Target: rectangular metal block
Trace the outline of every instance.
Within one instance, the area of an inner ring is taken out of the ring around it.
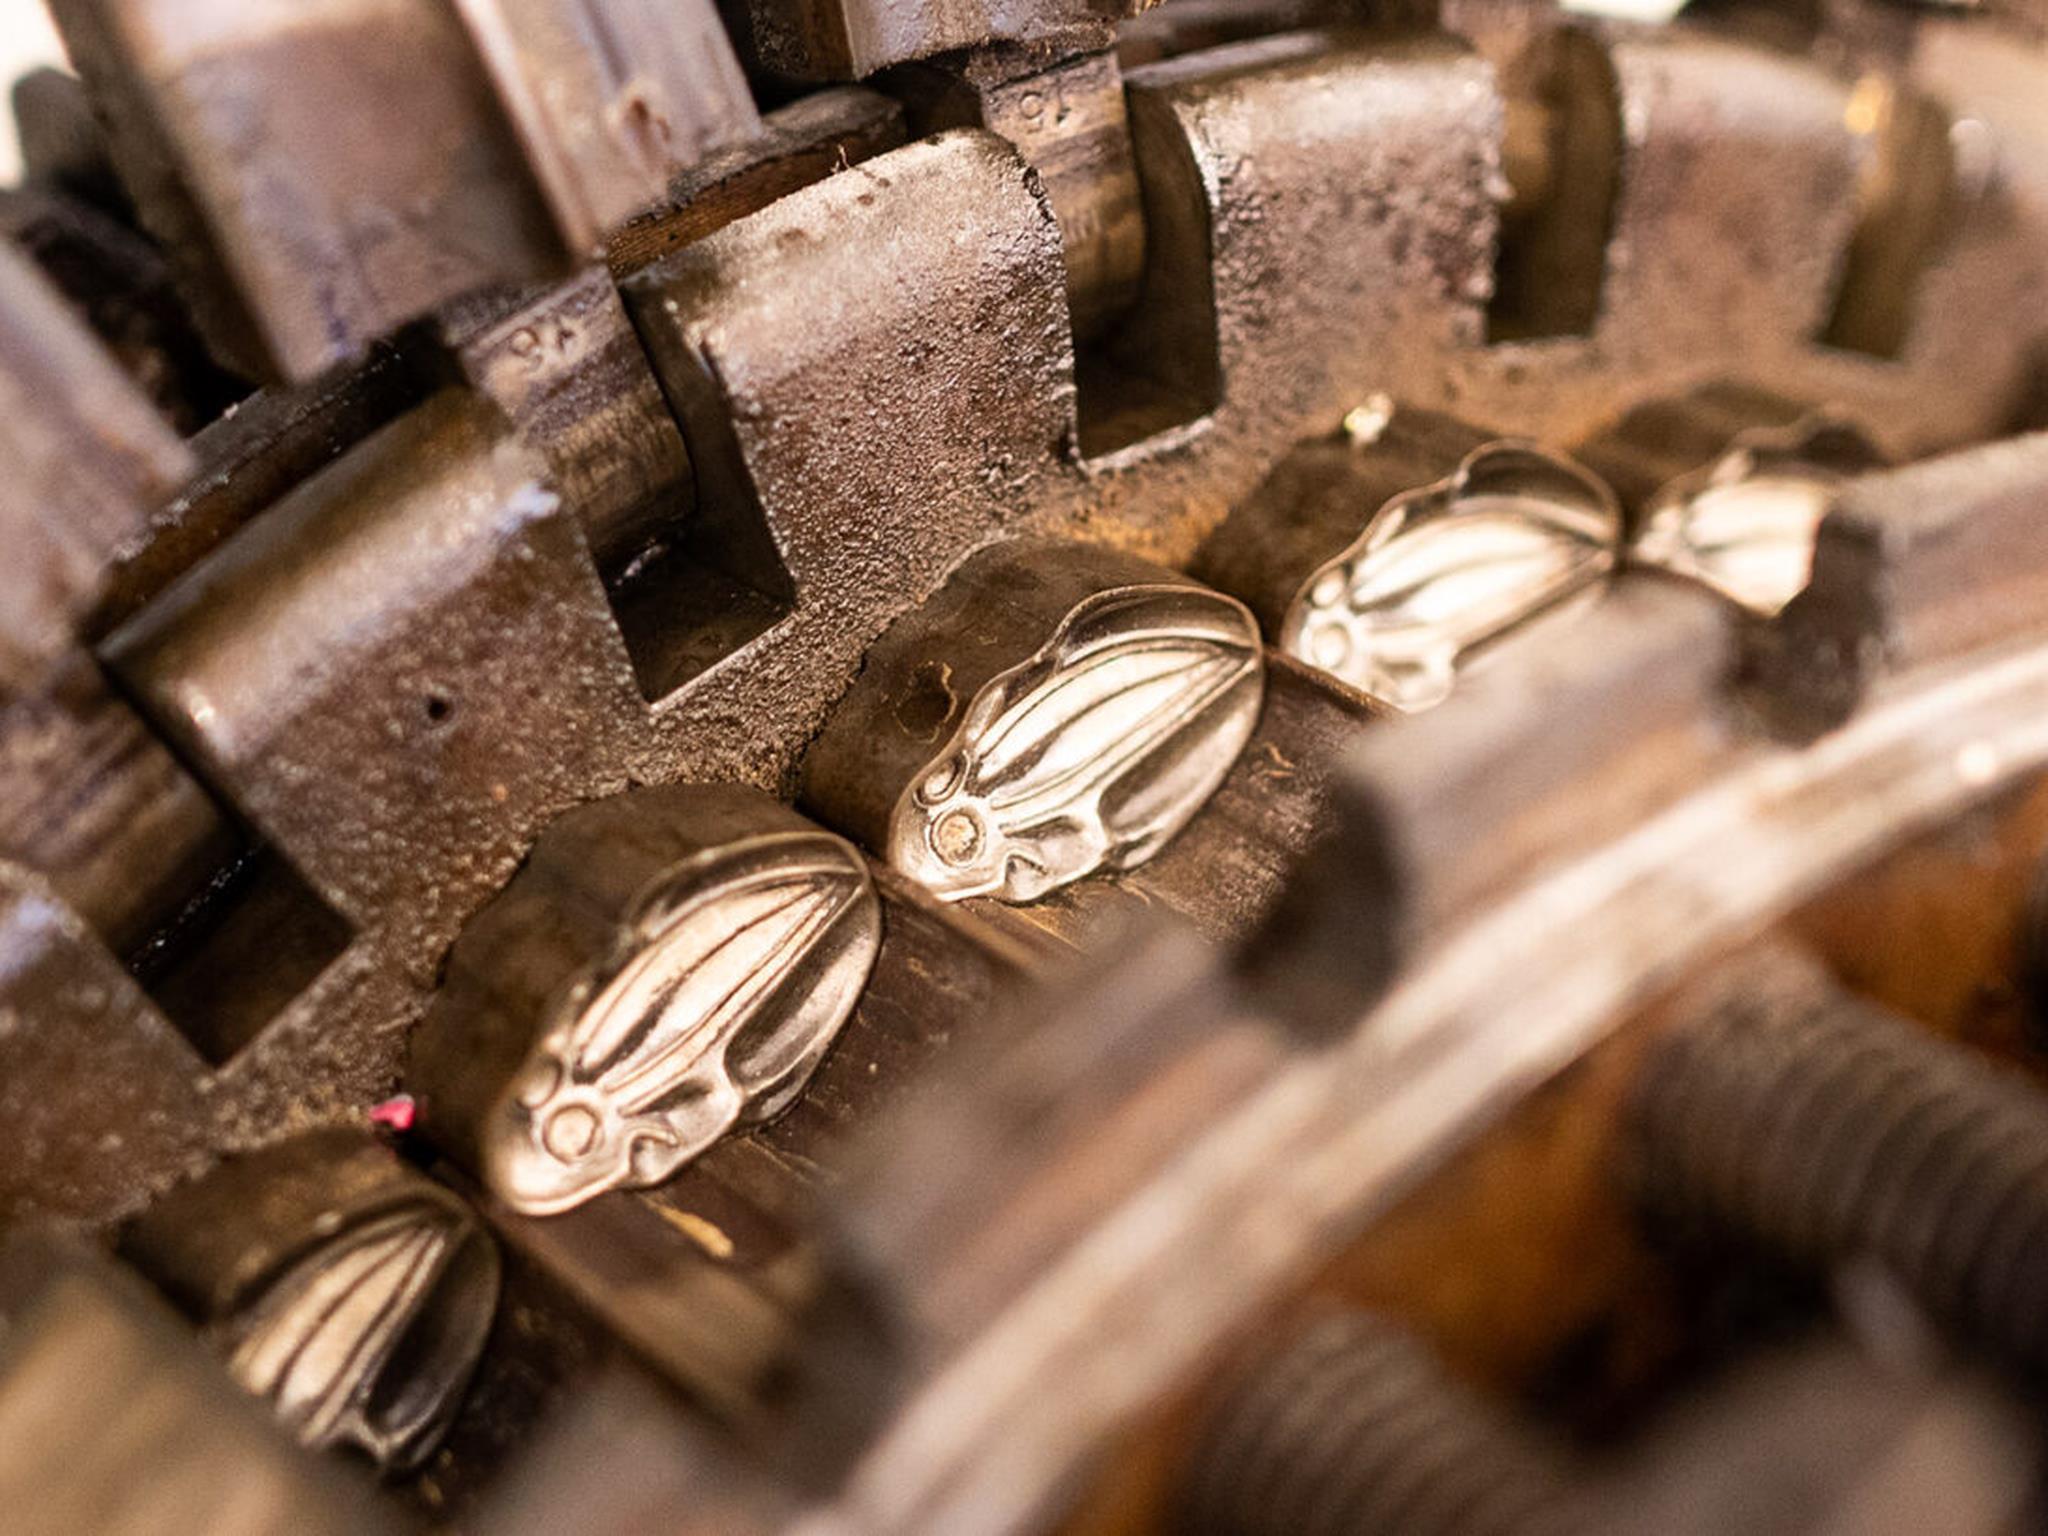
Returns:
[[[125,954],[190,896],[214,870],[233,839],[217,806],[127,701],[117,695],[90,656],[81,649],[49,669],[34,688],[11,699],[0,713],[0,855],[46,876],[109,945]]]
[[[9,552],[0,572],[0,700],[34,687],[47,666],[75,644],[77,624],[97,599],[114,554],[144,531],[155,503],[192,471],[189,452],[40,273],[11,249],[0,247],[0,453],[9,467],[5,486],[0,488],[0,546]]]
[[[937,63],[904,67],[891,76],[891,88],[907,101],[919,131],[966,126],[987,128],[1010,141],[1039,174],[1061,227],[1066,255],[1070,313],[1077,336],[1093,335],[1134,300],[1144,263],[1144,221],[1116,53],[1108,49],[1047,58],[1053,50],[998,47]]]
[[[735,0],[722,0],[723,12],[751,62],[771,74],[811,82],[859,80],[893,65],[993,43],[1031,43],[1076,36],[1087,37],[1089,47],[1106,44],[1115,20],[1142,9],[1147,0],[1060,0],[1034,6],[1025,0]]]
[[[622,735],[643,712],[580,529],[562,507],[540,463],[507,437],[478,403],[450,391],[395,423],[310,480],[187,573],[107,640],[105,655],[149,715],[216,792],[252,823],[331,904],[360,927],[392,918],[446,921],[511,865],[537,820],[580,794],[592,766],[617,762]]]
[[[1211,426],[1276,416],[1325,427],[1374,390],[1384,389],[1481,336],[1496,214],[1487,189],[1497,158],[1500,106],[1485,62],[1449,40],[1299,31],[1134,68],[1126,78],[1131,129],[1144,196],[1147,265],[1137,305],[1123,326],[1103,340],[1116,376],[1097,385],[1083,374],[1083,450],[1123,465],[1171,453]],[[1097,422],[1145,383],[1199,397],[1162,420],[1118,428]]]
[[[71,52],[114,126],[116,156],[145,216],[179,262],[216,346],[254,375],[303,379],[359,354],[370,342],[457,294],[494,283],[540,279],[566,268],[573,255],[501,114],[491,80],[453,11],[419,0],[63,0],[54,8]]]
[[[1862,642],[1881,653],[1887,666],[1904,669],[2024,640],[2037,629],[2048,595],[2048,520],[2041,515],[2048,490],[2048,434],[2033,434],[1860,479],[1845,488],[1821,526],[1815,552],[1813,585],[1786,610],[1788,623],[1801,627],[1823,603],[1852,604],[1868,626]]]
[[[1216,338],[1227,401],[1243,390],[1281,386],[1246,364],[1286,354],[1295,360],[1296,392],[1310,392],[1331,421],[1387,380],[1414,350],[1440,351],[1476,340],[1494,229],[1494,208],[1486,191],[1500,111],[1484,61],[1447,39],[1367,40],[1300,32],[1134,70],[1128,80],[1133,112],[1180,136],[1209,203],[1206,243],[1214,290]],[[1372,347],[1328,347],[1331,337],[1372,338]],[[1320,369],[1299,363],[1323,357]]]
[[[500,102],[572,250],[591,252],[610,229],[659,200],[669,178],[682,168],[758,134],[760,123],[753,99],[711,0],[451,0],[495,83]]]
[[[1510,648],[1441,707],[1364,738],[1350,755],[1333,796],[1330,843],[1309,879],[1320,882],[1328,945],[1348,949],[1365,913],[1391,931],[1403,951],[1612,829],[1642,819],[1739,748],[1716,701],[1736,665],[1736,617],[1721,601],[1689,586],[1646,579],[1620,586],[1592,610],[1544,637],[1550,643]],[[1603,786],[1597,797],[1582,793],[1591,782]]]
[[[747,645],[745,669],[713,663],[663,707],[670,722],[715,721],[721,742],[747,716],[753,737],[811,730],[869,639],[974,544],[1024,515],[1057,476],[1074,429],[1060,234],[1013,151],[993,134],[959,130],[879,156],[798,192],[634,275],[623,291],[691,450],[701,517],[719,520],[727,547],[775,557],[795,589],[794,610]]]
[[[0,248],[0,452],[11,471],[0,491],[0,544],[8,553],[0,575],[0,852],[49,878],[109,943],[124,949],[186,894],[190,878],[215,850],[224,829],[211,802],[100,675],[84,649],[84,636],[119,557],[145,541],[158,502],[192,472],[193,456],[40,275],[13,252]]]
[[[817,90],[763,115],[759,136],[706,158],[672,178],[663,204],[615,229],[608,242],[608,262],[619,281],[665,255],[810,184],[901,145],[906,137],[903,110],[895,100],[863,87],[845,86]]]

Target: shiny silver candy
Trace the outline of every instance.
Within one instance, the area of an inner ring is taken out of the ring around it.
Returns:
[[[228,1370],[246,1389],[265,1399],[299,1440],[313,1449],[354,1446],[386,1471],[403,1471],[423,1461],[451,1422],[482,1347],[496,1299],[498,1265],[486,1238],[457,1212],[420,1201],[364,1219],[309,1251],[270,1282],[228,1327]]]
[[[1648,503],[1630,555],[1635,562],[1695,580],[1760,616],[1774,616],[1809,583],[1818,527],[1847,476],[1834,464],[1870,452],[1853,430],[1821,417],[1785,429],[1745,433],[1715,462],[1660,489]]]
[[[1569,460],[1530,445],[1501,441],[1474,450],[1445,480],[1392,499],[1374,515],[1352,545],[1310,574],[1284,617],[1278,641],[1289,654],[1405,711],[1431,707],[1449,695],[1462,661],[1470,652],[1594,584],[1615,567],[1622,515],[1615,497],[1601,481]]]
[[[946,900],[985,896],[1020,904],[1099,871],[1129,869],[1150,859],[1210,797],[1235,762],[1257,720],[1263,693],[1263,658],[1255,620],[1239,602],[1204,589],[1164,584],[1123,587],[1093,595],[1070,610],[1041,650],[980,688],[948,743],[904,791],[891,817],[887,841],[889,862]]]
[[[608,955],[570,985],[487,1129],[484,1152],[488,1182],[510,1206],[535,1216],[565,1211],[610,1188],[659,1184],[738,1125],[770,1119],[799,1093],[856,1004],[880,945],[880,910],[864,860],[848,843],[823,831],[758,835],[698,854],[640,897]]]

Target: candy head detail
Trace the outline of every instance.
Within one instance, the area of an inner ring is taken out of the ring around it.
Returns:
[[[571,984],[491,1121],[484,1151],[488,1181],[507,1203],[531,1215],[564,1211],[609,1188],[660,1183],[736,1126],[770,1118],[798,1093],[855,1006],[880,944],[880,911],[864,861],[846,842],[821,831],[758,836],[698,855],[641,895],[609,954]]]
[[[1594,583],[1614,567],[1621,533],[1621,509],[1606,485],[1570,461],[1528,444],[1498,441],[1475,450],[1444,480],[1392,499],[1374,514],[1354,543],[1310,575],[1284,616],[1278,643],[1287,653],[1403,710],[1419,710],[1441,702],[1451,691],[1460,661],[1469,653]]]
[[[1240,603],[1200,588],[1147,584],[1091,595],[1067,614],[1046,644],[1027,661],[991,679],[972,699],[944,750],[921,770],[895,806],[888,833],[889,862],[946,900],[985,895],[1020,904],[1100,870],[1130,868],[1150,858],[1206,801],[1233,765],[1256,721],[1263,691],[1263,660],[1255,622]]]

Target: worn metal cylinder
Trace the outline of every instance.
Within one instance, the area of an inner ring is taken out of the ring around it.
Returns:
[[[1930,1314],[1994,1347],[2001,1358],[2030,1369],[2048,1365],[2048,1102],[2037,1091],[1877,1008],[1843,994],[1808,961],[1775,953],[1752,961],[1694,1000],[1692,1015],[1652,1057],[1634,1104],[1642,1195],[1655,1216],[1692,1227],[1750,1235],[1793,1259],[1818,1264],[1865,1256],[1885,1264]]]
[[[1189,1536],[1553,1536],[1587,1528],[1577,1500],[1536,1447],[1444,1371],[1419,1342],[1379,1317],[1347,1311],[1312,1321],[1241,1381],[1206,1427],[1191,1459],[1192,1475],[1179,1504],[1178,1529]]]

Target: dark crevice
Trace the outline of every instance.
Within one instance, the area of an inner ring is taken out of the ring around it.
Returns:
[[[1131,308],[1092,338],[1077,339],[1075,348],[1079,452],[1084,459],[1110,454],[1202,419],[1221,404],[1222,383],[1213,281],[1209,209],[1200,174],[1166,108],[1144,91],[1127,93],[1128,119],[1141,194],[1146,238],[1146,258],[1138,295]]]
[[[350,945],[352,929],[274,849],[244,837],[233,854],[126,957],[132,974],[161,1010],[211,1065],[223,1065],[247,1046]]]
[[[755,490],[732,425],[715,360],[696,349],[658,371],[671,410],[684,437],[691,465],[691,488],[649,540],[609,564],[605,577],[613,609],[644,698],[658,703],[789,616],[796,602],[796,587]]]
[[[257,1039],[354,941],[354,928],[283,855],[244,822],[215,794],[204,773],[168,738],[158,740],[214,805],[203,837],[163,851],[176,876],[161,883],[160,893],[125,935],[101,935],[122,958],[133,979],[210,1066],[222,1067]],[[110,687],[147,717],[117,671],[102,669]]]
[[[1948,236],[1956,202],[1950,116],[1937,102],[1897,87],[1870,79],[1859,87],[1851,103],[1852,120],[1865,127],[1872,140],[1859,184],[1857,221],[1846,252],[1833,306],[1818,339],[1825,345],[1882,358],[1900,357],[1910,336],[1916,300],[1924,276]]]
[[[1503,74],[1506,116],[1502,163],[1511,194],[1503,210],[1487,329],[1489,343],[1592,334],[1599,315],[1622,162],[1623,140],[1618,84],[1604,44],[1587,32],[1566,26],[1537,39]]]

